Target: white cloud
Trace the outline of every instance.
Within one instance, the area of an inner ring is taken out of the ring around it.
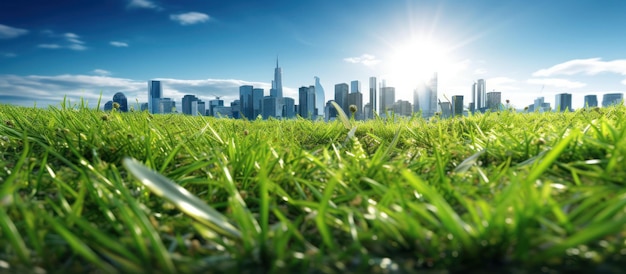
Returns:
[[[0,39],[10,39],[15,38],[28,33],[28,30],[12,27],[6,25],[0,24]]]
[[[381,60],[377,59],[374,55],[368,54],[362,54],[361,56],[344,58],[343,60],[349,63],[358,64],[362,64],[369,67],[375,66],[377,64],[381,62]]]
[[[60,45],[56,44],[39,44],[38,46],[39,48],[54,49],[60,49],[61,47]]]
[[[546,69],[541,69],[531,74],[536,77],[548,77],[556,75],[568,75],[581,74],[594,75],[605,72],[621,74],[622,75],[626,75],[626,59],[618,59],[610,61],[604,61],[599,58],[591,58],[587,59],[576,59],[558,64]]]
[[[521,89],[518,86],[518,81],[512,78],[506,77],[495,77],[493,78],[485,79],[487,91],[491,91],[493,90],[502,92],[503,91],[516,91]]]
[[[155,4],[151,1],[147,0],[131,0],[127,6],[129,8],[138,8],[151,9],[155,9],[159,10],[160,8],[159,6]]]
[[[586,84],[581,82],[571,81],[566,79],[552,78],[544,78],[540,79],[528,79],[526,83],[533,84],[550,86],[558,88],[565,88],[570,89],[581,88],[586,86]]]
[[[10,52],[4,52],[6,53],[2,53],[2,56],[6,58],[12,58],[17,57],[17,54]]]
[[[189,25],[201,23],[208,21],[210,19],[209,15],[203,13],[197,12],[187,12],[189,13],[174,14],[170,15],[170,19],[179,23],[182,25]]]
[[[482,68],[479,68],[474,70],[474,75],[483,75],[487,73],[487,70]]]
[[[92,73],[103,76],[108,75],[109,75],[112,73],[106,70],[100,69],[94,69],[92,72]]]
[[[147,102],[147,81],[115,77],[111,77],[106,70],[96,69],[91,72],[96,75],[72,75],[68,74],[51,76],[33,75],[26,76],[12,75],[0,75],[0,96],[3,102],[32,107],[35,101],[40,108],[49,105],[59,105],[65,96],[73,102],[79,102],[81,98],[86,99],[90,107],[95,107],[96,102],[101,99],[101,106],[117,92],[123,92],[130,102]],[[163,97],[168,97],[179,102],[185,94],[195,94],[201,99],[207,101],[219,95],[228,105],[231,101],[239,99],[239,86],[244,85],[251,85],[265,89],[265,93],[269,94],[270,83],[258,82],[252,82],[234,79],[213,79],[191,80],[164,78],[156,78],[163,82]],[[284,87],[285,95],[297,98],[297,90],[290,88]]]
[[[110,44],[111,45],[115,47],[127,47],[129,46],[128,43],[117,41],[111,41]]]
[[[38,45],[39,48],[52,49],[68,49],[78,51],[82,51],[87,49],[85,42],[81,40],[79,35],[70,32],[59,35],[50,30],[46,30],[42,32],[48,36],[57,40],[60,39],[65,40],[65,42],[59,41],[56,43],[47,43]]]

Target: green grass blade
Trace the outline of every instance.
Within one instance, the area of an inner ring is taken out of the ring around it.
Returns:
[[[237,239],[241,238],[241,232],[229,223],[227,218],[208,205],[185,189],[181,187],[165,177],[146,167],[134,159],[126,158],[124,161],[124,165],[138,180],[155,194],[167,200],[173,204],[179,209],[188,215],[222,235]]]

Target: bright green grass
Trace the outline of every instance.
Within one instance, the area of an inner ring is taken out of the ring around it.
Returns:
[[[40,109],[0,105],[0,272],[125,272],[205,272],[224,273],[292,272],[323,273],[342,272],[399,273],[426,270],[513,272],[597,271],[616,272],[626,267],[626,126],[626,106],[561,113],[493,113],[430,122],[421,118],[327,123],[298,120],[249,121],[141,113],[108,113],[63,104],[58,108]],[[152,193],[124,165],[126,157],[133,158],[188,190],[223,215],[237,229],[233,233],[218,228],[226,221],[204,222],[178,209],[177,204]],[[353,126],[357,128],[353,138],[346,137]]]

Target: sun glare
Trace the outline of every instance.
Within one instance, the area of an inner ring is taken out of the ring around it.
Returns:
[[[450,65],[446,46],[431,40],[413,40],[394,48],[387,60],[386,73],[386,77],[389,81],[391,85],[395,85],[397,90],[400,89],[401,93],[411,92],[415,87],[431,78],[433,74],[446,70]]]

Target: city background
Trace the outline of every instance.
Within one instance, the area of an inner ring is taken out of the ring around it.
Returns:
[[[147,82],[154,80],[161,82],[162,97],[172,99],[181,113],[184,95],[193,95],[205,103],[220,97],[226,107],[240,98],[240,86],[264,89],[264,96],[271,96],[273,69],[278,56],[283,77],[282,82],[283,98],[294,98],[294,105],[300,105],[300,87],[316,86],[315,76],[324,90],[324,101],[335,99],[335,84],[346,83],[352,95],[352,81],[359,81],[363,97],[363,112],[369,101],[369,77],[376,77],[379,96],[382,84],[394,88],[396,102],[414,104],[414,92],[437,72],[436,104],[451,102],[454,95],[463,95],[466,109],[470,108],[474,83],[484,80],[485,93],[500,92],[501,102],[521,111],[541,97],[555,109],[557,94],[572,94],[572,108],[583,108],[585,95],[596,95],[600,106],[604,94],[623,93],[626,83],[626,60],[623,49],[626,39],[625,1],[505,1],[485,0],[473,1],[433,0],[361,1],[278,1],[262,2],[237,0],[225,2],[154,0],[85,1],[71,0],[56,5],[40,0],[0,2],[0,103],[44,107],[58,104],[66,98],[74,102],[85,99],[93,108],[100,98],[105,102],[121,91],[131,105],[148,102]]]
[[[149,80],[147,90],[148,102],[137,103],[135,107],[130,106],[125,95],[119,92],[114,95],[111,101],[107,101],[104,106],[104,111],[116,110],[126,112],[137,109],[155,114],[179,113],[195,116],[213,116],[223,118],[244,118],[249,120],[274,118],[281,119],[291,119],[299,116],[306,119],[331,121],[336,119],[338,113],[332,102],[336,102],[346,114],[351,115],[353,119],[362,120],[374,119],[377,115],[385,118],[390,115],[409,116],[420,114],[423,118],[440,117],[465,116],[472,113],[491,111],[514,110],[508,101],[502,102],[502,93],[495,91],[487,92],[487,82],[483,79],[479,79],[471,85],[471,97],[464,101],[464,95],[455,95],[443,102],[439,99],[437,88],[438,83],[437,72],[432,73],[431,77],[418,85],[413,91],[413,101],[396,100],[395,87],[388,86],[385,80],[380,81],[375,77],[369,77],[367,90],[364,90],[360,81],[354,80],[349,83],[338,83],[334,85],[334,96],[326,102],[325,91],[318,77],[314,77],[315,85],[299,87],[297,98],[285,97],[283,93],[282,78],[282,70],[277,59],[269,94],[262,88],[256,88],[251,85],[239,86],[239,99],[234,100],[228,105],[218,96],[206,102],[192,94],[183,95],[180,113],[174,99],[163,96],[163,84],[158,80]],[[556,95],[554,107],[542,97],[538,97],[531,103],[522,110],[528,112],[572,111],[572,93],[561,93]],[[611,93],[602,95],[601,107],[614,105],[623,104],[623,93]],[[584,108],[599,107],[598,96],[594,94],[584,95]],[[368,97],[368,102],[363,105],[364,97]]]

